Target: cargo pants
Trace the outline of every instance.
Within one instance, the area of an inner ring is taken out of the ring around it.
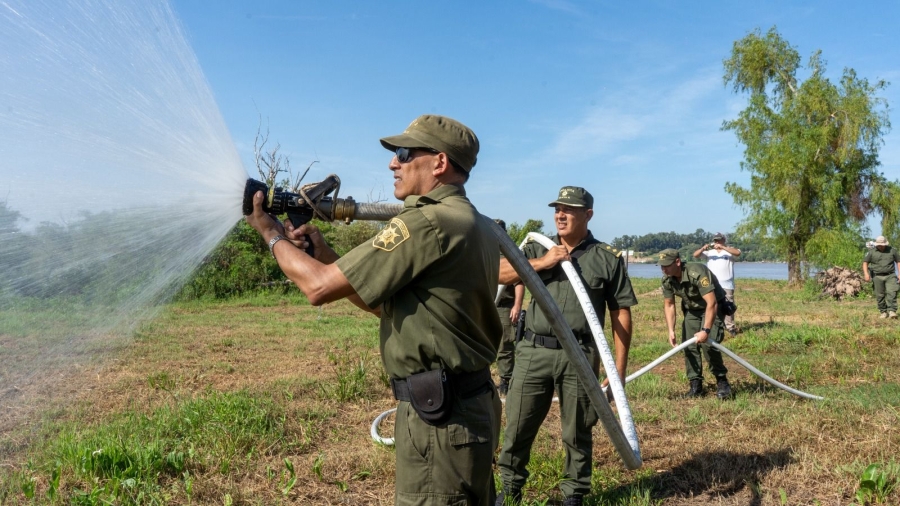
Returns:
[[[511,323],[510,316],[510,312],[513,306],[513,301],[509,301],[508,305],[502,303],[497,308],[503,330],[498,351],[497,362],[498,374],[501,379],[505,379],[508,384],[510,381],[515,362],[515,338],[516,326]]]
[[[517,344],[516,363],[506,400],[507,425],[498,464],[503,490],[519,490],[523,488],[530,473],[526,469],[535,438],[550,408],[555,389],[559,398],[559,407],[561,414],[562,437],[565,448],[565,468],[559,487],[566,497],[576,494],[588,495],[591,489],[592,459],[592,430],[599,418],[563,349],[550,349],[535,345],[531,340],[522,340]],[[599,355],[593,342],[581,346],[596,376],[599,369]]]
[[[721,352],[705,343],[700,345],[694,344],[684,349],[685,357],[686,374],[688,380],[697,379],[702,379],[702,366],[704,357],[708,364],[710,372],[717,378],[726,376],[728,371],[724,364]],[[682,342],[692,338],[702,327],[705,315],[705,310],[688,310],[683,308],[684,317],[682,323]],[[723,323],[718,315],[714,321],[709,338],[720,344],[724,339],[724,332]]]
[[[876,298],[879,311],[885,313],[892,311],[897,312],[897,297],[900,286],[896,275],[891,274],[885,275],[873,275],[872,278],[874,287],[874,291]]]
[[[409,402],[401,401],[397,408],[394,434],[396,463],[395,505],[403,506],[493,506],[496,496],[492,467],[493,457],[499,441],[501,404],[496,388],[492,386],[486,391],[468,398],[454,398],[453,412],[446,424],[431,426],[421,419]]]

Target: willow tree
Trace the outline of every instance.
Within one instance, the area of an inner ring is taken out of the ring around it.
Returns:
[[[887,102],[877,95],[888,83],[880,80],[872,84],[846,67],[839,83],[834,85],[825,75],[825,63],[818,51],[811,56],[807,68],[808,77],[801,83],[796,75],[801,68],[799,53],[773,27],[764,36],[758,29],[734,43],[731,57],[724,61],[724,80],[735,92],[749,94],[748,105],[736,119],[724,122],[723,129],[733,131],[745,148],[741,169],[749,172],[751,177],[749,188],[730,182],[724,188],[747,213],[737,231],[765,238],[788,260],[789,283],[803,282],[808,271],[806,250],[810,241],[820,241],[842,231],[858,230],[872,213],[880,213],[886,236],[897,231],[900,184],[886,180],[879,170],[878,151],[883,142],[882,135],[890,128]]]

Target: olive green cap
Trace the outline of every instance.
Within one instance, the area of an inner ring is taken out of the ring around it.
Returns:
[[[429,148],[446,154],[452,162],[469,173],[476,163],[480,145],[478,139],[472,130],[454,119],[437,115],[422,115],[414,120],[401,134],[380,139],[381,144],[390,151],[395,151],[398,147],[413,148]]]
[[[586,190],[584,188],[572,186],[565,186],[560,189],[559,194],[557,199],[549,204],[550,208],[560,204],[575,207],[579,207],[592,209],[594,200],[592,195]]]
[[[680,257],[679,251],[675,249],[669,248],[661,251],[657,254],[658,260],[658,265],[663,266],[668,266],[674,263],[676,259],[679,259]]]

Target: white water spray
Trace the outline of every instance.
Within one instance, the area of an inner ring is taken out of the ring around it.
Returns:
[[[11,403],[41,389],[42,380],[79,356],[84,365],[154,312],[240,219],[242,191],[247,176],[195,56],[167,0],[0,0],[0,159],[0,400],[0,434]]]

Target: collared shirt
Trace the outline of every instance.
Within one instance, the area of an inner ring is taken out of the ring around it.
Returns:
[[[900,261],[900,252],[896,249],[890,246],[885,246],[884,251],[879,251],[875,248],[868,250],[863,261],[869,264],[870,272],[875,275],[891,275],[896,273],[895,263]]]
[[[705,310],[707,305],[703,295],[714,291],[717,302],[725,298],[725,293],[718,280],[708,267],[700,263],[682,263],[682,276],[680,280],[670,276],[663,276],[662,281],[663,298],[672,300],[676,295],[682,299],[682,307],[690,311]]]
[[[463,187],[445,184],[423,196],[411,195],[405,199],[402,211],[372,240],[357,247],[335,262],[356,292],[369,307],[381,306],[380,347],[383,362],[389,375],[398,378],[443,367],[454,373],[473,372],[488,366],[496,359],[502,329],[494,302],[499,274],[499,246],[488,219],[480,215],[467,198]]]
[[[587,237],[569,253],[579,257],[571,260],[587,291],[591,302],[600,321],[604,323],[606,308],[616,310],[633,306],[638,303],[621,257],[621,252],[595,239],[589,230]],[[543,270],[538,273],[576,337],[584,339],[592,335],[589,324],[575,292],[560,262],[552,268]],[[533,299],[526,315],[525,328],[535,333],[543,335],[555,335],[547,317]],[[536,242],[526,243],[524,250],[525,256],[530,259],[543,257],[548,250]],[[559,236],[552,237],[553,243],[560,244]],[[578,256],[579,249],[584,252]]]

